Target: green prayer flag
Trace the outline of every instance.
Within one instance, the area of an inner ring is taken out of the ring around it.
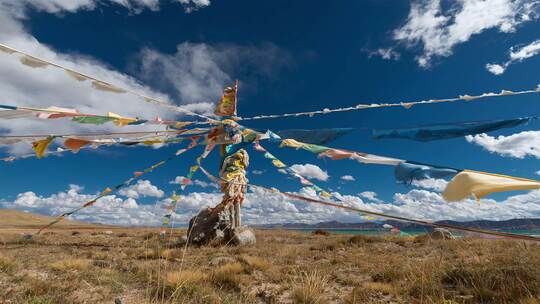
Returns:
[[[102,116],[82,116],[78,117],[73,117],[72,121],[73,121],[86,124],[103,124],[111,121],[115,119],[114,118]]]

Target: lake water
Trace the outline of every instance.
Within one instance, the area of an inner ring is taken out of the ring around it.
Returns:
[[[379,229],[320,229],[328,232],[336,234],[366,235],[380,236],[387,235],[394,235],[389,230]],[[496,230],[498,231],[532,236],[539,237],[540,239],[540,229],[532,229],[530,230]],[[401,229],[401,236],[414,236],[424,234],[431,231],[428,229]],[[309,233],[319,229],[290,229],[293,230]],[[461,232],[457,232],[451,231],[454,235],[458,236],[462,236],[464,234]]]

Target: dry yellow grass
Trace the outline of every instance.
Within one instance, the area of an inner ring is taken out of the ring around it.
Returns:
[[[56,262],[54,262],[49,265],[52,270],[60,271],[79,270],[84,270],[88,269],[91,265],[90,261],[85,259],[64,259]]]
[[[245,270],[243,265],[238,262],[234,262],[220,266],[212,272],[211,279],[214,284],[220,288],[231,289],[239,289],[240,285],[242,281],[240,276]]]
[[[5,255],[0,255],[0,272],[7,273],[12,273],[20,267],[20,265],[16,259],[12,257],[9,257]]]
[[[118,298],[125,304],[153,303],[412,303],[456,303],[465,304],[488,303],[540,303],[540,244],[520,241],[471,239],[442,241],[416,242],[411,238],[350,236],[344,235],[316,235],[287,231],[256,230],[258,242],[255,246],[246,248],[224,247],[188,247],[184,254],[184,247],[176,245],[180,231],[171,239],[157,237],[158,231],[151,229],[116,229],[112,235],[98,230],[77,229],[78,233],[72,234],[72,230],[56,229],[47,235],[36,236],[31,240],[22,239],[21,235],[25,230],[0,230],[0,303],[112,303]]]
[[[299,280],[293,290],[293,297],[294,303],[303,304],[315,304],[322,303],[323,299],[323,294],[325,293],[325,289],[328,283],[328,277],[317,270],[309,272],[302,272],[299,277]]]
[[[165,249],[161,251],[161,255],[160,256],[165,259],[168,260],[172,261],[173,260],[180,259],[182,256],[182,254],[180,250],[176,249]]]
[[[169,287],[176,288],[183,286],[190,285],[203,282],[207,279],[207,275],[203,273],[199,270],[182,270],[180,271],[170,271],[165,274],[165,282]]]
[[[254,256],[241,256],[241,261],[247,264],[251,268],[256,270],[265,271],[269,269],[271,265],[270,264],[266,259]]]

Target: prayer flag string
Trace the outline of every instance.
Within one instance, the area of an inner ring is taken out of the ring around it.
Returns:
[[[126,88],[119,87],[113,84],[63,66],[28,54],[22,51],[13,48],[4,44],[0,44],[0,51],[9,54],[17,54],[21,55],[20,62],[25,65],[34,68],[42,68],[50,66],[64,70],[70,77],[78,81],[92,81],[91,88],[102,91],[114,93],[128,93],[141,98],[146,102],[166,107],[174,111],[183,113],[205,119],[208,121],[215,121],[212,118],[168,103],[155,98],[149,97],[145,95]]]
[[[333,198],[343,203],[348,203],[343,201],[341,195],[334,192],[329,191],[319,186],[304,176],[300,174],[293,169],[288,165],[284,163],[266,150],[264,147],[262,147],[258,141],[255,141],[253,145],[255,150],[264,153],[264,157],[271,160],[273,165],[279,172],[291,175],[299,180],[303,187],[313,190],[318,196],[324,199],[328,199]],[[374,220],[375,218],[361,214],[362,217],[367,220]]]
[[[170,229],[170,234],[172,234],[173,224],[173,218],[177,208],[178,203],[181,198],[176,189],[170,198],[171,200],[170,204],[165,208],[169,211],[163,216],[162,224],[160,230],[160,236],[164,237],[166,234],[166,230],[168,226]],[[197,164],[190,167],[187,175],[180,182],[180,190],[181,192],[185,191],[186,187],[192,183],[193,176],[197,172],[200,167],[201,161],[207,157],[211,152],[216,145],[207,145],[205,149],[201,155],[197,159]]]
[[[328,157],[334,160],[349,159],[355,160],[361,163],[370,164],[391,165],[395,167],[395,176],[398,181],[407,183],[415,179],[440,178],[453,176],[452,180],[448,184],[443,192],[443,197],[448,201],[459,201],[471,196],[477,199],[495,192],[536,189],[540,188],[540,181],[476,171],[451,168],[431,165],[382,156],[340,149],[336,149],[324,146],[303,143],[290,139],[283,139],[279,147],[287,147],[306,150],[316,154],[320,157]]]
[[[296,200],[300,200],[305,202],[338,208],[362,214],[365,214],[373,216],[423,225],[440,228],[444,228],[458,231],[469,232],[508,238],[532,241],[540,241],[540,238],[531,236],[511,233],[474,228],[464,227],[449,224],[432,222],[426,220],[416,219],[382,213],[339,204],[333,202],[323,201],[318,199],[307,197],[293,193],[287,192],[283,192],[275,188],[270,188],[253,184],[248,184],[249,187],[256,188],[272,193],[276,193]],[[200,166],[200,170],[214,183],[219,183],[219,179],[213,175],[202,166]]]
[[[165,164],[176,157],[195,147],[198,143],[199,137],[193,137],[191,143],[187,148],[178,150],[175,154],[166,159],[159,162],[149,167],[142,171],[134,172],[133,176],[129,178],[123,182],[117,185],[112,188],[106,187],[101,193],[91,200],[85,203],[79,207],[68,212],[63,213],[48,224],[42,227],[38,230],[37,234],[40,234],[43,230],[47,229],[67,217],[79,211],[96,203],[96,201],[130,184],[144,175]]]
[[[417,105],[428,104],[446,103],[460,101],[470,101],[482,99],[490,97],[515,96],[518,95],[540,93],[540,84],[534,89],[518,91],[503,90],[498,93],[488,92],[490,93],[484,93],[480,95],[460,95],[457,97],[445,99],[433,99],[409,102],[391,103],[383,103],[361,104],[354,106],[342,108],[336,108],[332,109],[326,108],[322,110],[305,112],[279,114],[269,115],[259,115],[251,117],[239,117],[239,119],[244,121],[266,119],[270,119],[290,117],[296,117],[307,116],[312,117],[316,115],[321,115],[339,112],[355,111],[369,109],[393,107],[402,107],[409,109],[413,106]]]

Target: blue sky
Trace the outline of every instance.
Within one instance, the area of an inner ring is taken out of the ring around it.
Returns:
[[[240,79],[239,116],[316,110],[376,102],[396,102],[479,94],[503,89],[518,90],[535,88],[540,82],[540,32],[537,19],[539,8],[533,1],[487,0],[482,4],[471,0],[449,1],[424,0],[410,1],[256,1],[192,0],[174,1],[142,0],[134,1],[0,0],[0,42],[146,92],[204,111],[211,109],[208,102],[217,102],[221,88],[236,79]],[[434,164],[537,179],[540,137],[536,120],[526,126],[496,132],[469,140],[463,138],[425,143],[400,140],[372,140],[367,129],[406,127],[436,123],[501,119],[540,115],[536,95],[488,99],[484,101],[369,110],[331,114],[323,116],[250,121],[245,126],[261,129],[352,127],[361,129],[334,142],[330,146]],[[5,207],[55,214],[77,205],[106,186],[114,185],[140,170],[174,153],[178,146],[168,146],[161,149],[113,147],[42,159],[28,159],[0,164],[0,203]],[[540,194],[536,191],[489,196],[479,208],[470,200],[449,206],[432,186],[416,187],[395,184],[392,167],[359,164],[352,161],[326,161],[306,152],[283,149],[268,143],[267,149],[287,164],[314,164],[330,176],[319,185],[338,191],[359,206],[430,219],[451,218],[455,219],[532,217],[540,215]],[[1,54],[0,82],[8,104],[73,106],[94,113],[114,112],[126,115],[173,115],[132,97],[96,94],[48,69],[37,71],[23,67],[12,57]],[[169,182],[185,174],[199,151],[194,151],[143,178],[148,181],[134,189],[140,195],[116,195],[82,216],[86,219],[127,224],[154,224],[161,214],[160,205],[177,185]],[[304,206],[253,192],[245,209],[250,221],[282,221],[361,220],[358,216]],[[49,133],[71,131],[91,132],[66,120],[61,122],[12,121],[0,122],[2,134]],[[253,151],[251,169],[265,173],[248,175],[252,182],[291,191],[300,191],[300,184],[276,172],[265,159]],[[220,196],[213,187],[200,183],[188,189],[185,208],[179,210],[178,221],[184,221],[199,207],[216,203]],[[3,147],[2,155],[28,152],[27,144],[16,148]],[[216,156],[208,158],[206,168],[217,170]],[[308,175],[321,178],[321,172],[304,167]],[[354,181],[340,179],[346,175],[352,176]]]

